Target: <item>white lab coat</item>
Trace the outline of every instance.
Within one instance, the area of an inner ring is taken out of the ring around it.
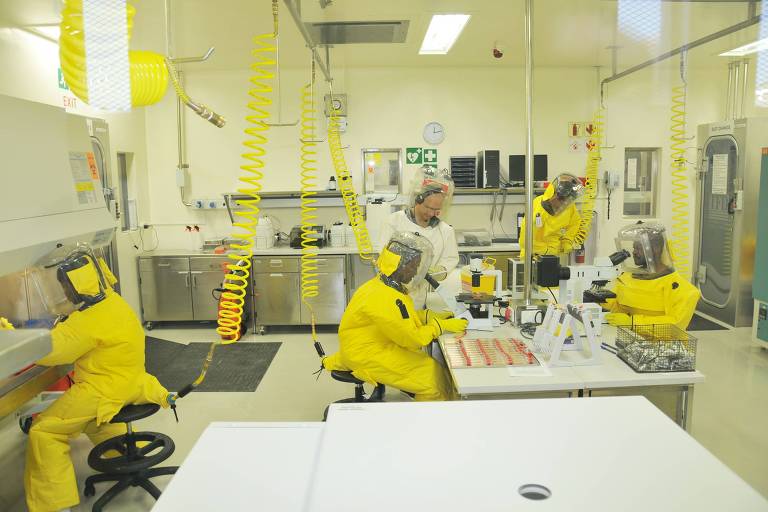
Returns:
[[[381,227],[380,247],[384,247],[394,232],[415,232],[427,238],[432,244],[434,252],[430,267],[441,266],[446,268],[448,272],[447,280],[459,282],[455,279],[457,274],[456,268],[459,262],[458,248],[454,228],[442,220],[435,226],[422,227],[411,220],[404,209],[390,214]],[[417,309],[426,308],[427,294],[430,286],[425,282],[411,291],[410,296],[414,299],[414,304]]]

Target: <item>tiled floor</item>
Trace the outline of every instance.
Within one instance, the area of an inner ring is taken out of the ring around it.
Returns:
[[[695,394],[692,433],[697,440],[762,494],[768,497],[768,390],[768,350],[751,345],[749,328],[699,332],[698,368],[708,377],[705,382],[696,386]],[[176,451],[167,464],[180,464],[208,423],[212,421],[319,421],[326,403],[351,394],[351,386],[333,381],[325,373],[318,379],[313,373],[319,368],[319,362],[309,335],[286,332],[270,332],[263,336],[247,336],[245,342],[279,341],[283,344],[255,393],[192,393],[179,403],[180,424],[176,424],[170,411],[162,411],[140,424],[142,429],[163,432],[171,436],[176,444]],[[24,512],[22,480],[25,440],[12,417],[0,420],[0,511]],[[133,488],[120,495],[108,508],[113,512],[136,512],[149,510],[154,502],[143,490]],[[158,328],[147,334],[177,342],[209,341],[213,333],[211,326],[189,329]],[[81,481],[91,473],[85,462],[90,445],[84,436],[72,442],[72,453],[78,477]],[[337,349],[336,334],[320,334],[320,340],[329,354]],[[94,500],[86,499],[75,511],[89,511]],[[168,476],[157,480],[162,489]],[[401,395],[394,393],[388,399],[400,400]],[[107,487],[103,483],[96,493],[102,493]]]

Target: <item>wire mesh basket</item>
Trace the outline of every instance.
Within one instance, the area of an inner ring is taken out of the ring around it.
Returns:
[[[686,372],[695,370],[697,339],[686,332],[671,324],[654,324],[650,325],[619,326],[617,329],[616,346],[618,350],[618,356],[634,370],[641,373],[668,372]]]

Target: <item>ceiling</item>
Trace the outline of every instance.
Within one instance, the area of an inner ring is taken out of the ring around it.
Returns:
[[[303,22],[379,20],[408,20],[410,24],[405,43],[340,45],[331,49],[331,67],[430,67],[520,66],[524,64],[524,0],[334,0],[324,9],[320,0],[299,0]],[[749,5],[743,1],[666,1],[661,4],[661,31],[652,41],[642,42],[630,37],[617,26],[618,0],[534,0],[534,62],[536,66],[564,66],[568,67],[611,66],[611,46],[617,46],[617,66],[621,70],[688,42],[746,19]],[[252,61],[253,36],[272,31],[271,3],[267,0],[171,0],[171,53],[175,56],[201,56],[209,46],[216,46],[215,54],[208,62],[191,66],[211,71],[244,68]],[[418,55],[418,50],[432,13],[469,13],[473,17],[448,55]],[[134,0],[137,9],[131,48],[165,52],[164,2],[158,0]],[[27,26],[58,23],[61,0],[0,0],[0,26]],[[306,67],[309,61],[309,52],[283,0],[280,0],[279,42],[281,67]],[[721,65],[725,59],[716,56],[722,51],[754,40],[757,30],[753,27],[693,50],[690,56],[692,65]],[[633,19],[640,24],[660,25],[641,9]],[[491,53],[495,45],[501,48],[504,57],[496,60]],[[635,0],[623,0],[627,7],[642,5]]]

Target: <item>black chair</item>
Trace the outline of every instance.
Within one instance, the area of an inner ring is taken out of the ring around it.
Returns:
[[[364,386],[364,381],[357,378],[349,371],[342,371],[334,370],[330,373],[333,379],[342,382],[355,384],[354,397],[338,400],[332,403],[351,403],[374,402],[382,402],[385,394],[385,386],[378,383],[369,396],[365,395]],[[329,406],[327,406],[322,417],[324,422],[327,418]]]
[[[86,478],[84,496],[95,496],[95,483],[113,481],[117,482],[96,501],[92,508],[92,512],[101,512],[104,506],[120,493],[131,486],[139,486],[143,488],[156,499],[160,496],[161,492],[149,479],[156,476],[174,474],[179,467],[153,467],[170,457],[175,449],[174,441],[166,435],[155,432],[133,432],[131,422],[150,416],[159,410],[160,406],[156,404],[125,405],[111,421],[111,423],[127,423],[127,433],[107,440],[94,447],[88,455],[88,466],[101,473]],[[115,450],[122,455],[104,459],[104,454],[110,450]]]

